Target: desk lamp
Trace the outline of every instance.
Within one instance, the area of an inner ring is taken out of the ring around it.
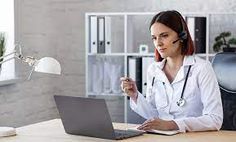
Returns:
[[[53,58],[49,57],[45,57],[38,60],[33,57],[29,56],[23,56],[20,45],[16,45],[14,51],[8,54],[4,55],[0,57],[0,61],[2,59],[4,60],[0,62],[0,64],[2,64],[15,58],[18,59],[23,62],[29,64],[27,65],[32,66],[32,69],[28,78],[28,80],[29,80],[31,76],[33,71],[37,72],[55,74],[61,74],[61,67],[58,61]],[[5,136],[9,136],[16,135],[16,131],[15,128],[9,127],[0,127],[0,137]],[[10,58],[7,58],[8,57]]]

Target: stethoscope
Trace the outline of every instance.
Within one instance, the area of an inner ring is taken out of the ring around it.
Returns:
[[[191,68],[191,64],[188,69],[186,77],[184,83],[182,90],[180,99],[176,102],[177,106],[181,107],[185,105],[186,101],[184,98],[184,92],[187,82],[189,74]],[[155,78],[156,77],[153,77],[152,82],[152,88],[154,86]],[[163,82],[164,87],[165,87],[165,83]]]

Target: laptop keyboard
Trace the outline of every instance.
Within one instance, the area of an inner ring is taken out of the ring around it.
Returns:
[[[123,139],[136,136],[141,135],[144,133],[139,131],[125,130],[115,130],[116,139]]]

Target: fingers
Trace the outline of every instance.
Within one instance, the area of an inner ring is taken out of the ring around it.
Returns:
[[[128,90],[133,88],[133,84],[129,83],[123,83],[123,89],[127,89]]]
[[[155,126],[155,119],[148,119],[150,120],[146,120],[142,125],[137,128],[137,129],[141,130],[145,130],[145,131],[153,129]]]
[[[133,92],[133,88],[132,85],[121,85],[122,90],[126,93],[129,94],[131,92]]]
[[[137,91],[138,93],[137,87],[135,81],[134,81],[130,78],[126,77],[122,77],[120,78],[121,82],[121,88],[125,93],[127,95],[133,99],[135,102],[137,99],[138,94]]]
[[[120,81],[128,81],[126,82],[133,80],[131,78],[127,77],[122,77],[121,76]]]
[[[149,130],[153,129],[152,128],[152,122],[145,122],[147,123],[143,123],[142,125],[137,128],[137,129],[142,130],[146,130],[144,131]]]
[[[125,92],[126,92],[131,89],[134,87],[132,86],[136,83],[135,82],[131,80],[133,79],[126,77],[122,77],[120,78],[121,82],[121,89]]]

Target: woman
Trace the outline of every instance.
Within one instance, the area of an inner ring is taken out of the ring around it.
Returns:
[[[142,116],[147,119],[138,129],[145,130],[155,129],[162,130],[178,130],[179,132],[196,131],[219,130],[221,127],[223,119],[223,114],[221,98],[219,87],[212,67],[210,62],[204,60],[194,55],[194,49],[193,42],[190,36],[186,23],[180,13],[176,11],[163,11],[154,16],[150,25],[150,30],[155,49],[155,57],[156,61],[149,66],[147,73],[147,87],[146,98],[138,92],[135,82],[130,78],[125,77],[121,78],[121,85],[122,89],[131,99],[130,105],[133,110]]]

